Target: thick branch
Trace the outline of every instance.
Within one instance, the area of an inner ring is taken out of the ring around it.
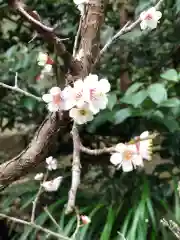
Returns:
[[[54,45],[57,50],[57,54],[63,59],[65,71],[66,73],[69,69],[71,74],[75,76],[78,75],[81,69],[81,64],[73,58],[71,54],[67,51],[65,46],[61,41],[56,35],[53,29],[44,25],[43,23],[38,20],[37,14],[35,11],[31,11],[31,10],[26,11],[27,7],[18,0],[9,0],[9,5],[14,9],[21,15],[23,19],[29,22],[34,30],[35,30],[40,34],[43,39],[49,43]]]
[[[29,145],[26,150],[25,150],[16,157],[11,160],[0,165],[0,189],[2,189],[7,186],[14,181],[25,175],[29,172],[40,163],[44,160],[47,155],[49,150],[55,139],[60,125],[58,117],[57,117],[56,114],[49,116],[47,118],[37,131],[34,137]]]
[[[83,64],[83,73],[82,71],[83,77],[84,77],[90,73],[92,69],[92,64],[99,54],[100,38],[100,30],[103,23],[104,15],[104,1],[100,0],[89,0],[86,11],[86,13],[83,19],[81,33],[81,39],[80,48],[82,48],[84,53]]]

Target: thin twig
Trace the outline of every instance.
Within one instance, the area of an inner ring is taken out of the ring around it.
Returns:
[[[31,223],[34,223],[35,219],[35,215],[37,203],[42,192],[42,188],[43,188],[42,184],[40,182],[40,186],[36,196],[33,202],[33,204],[31,216]],[[44,183],[47,179],[48,175],[48,170],[46,174],[44,177],[43,181]]]
[[[91,155],[95,155],[95,156],[107,153],[113,153],[111,152],[115,151],[115,146],[114,146],[107,148],[106,147],[101,149],[90,149],[86,147],[84,147],[81,143],[80,146],[80,150],[85,153]],[[157,133],[152,133],[154,134],[151,134],[147,137],[143,138],[139,138],[131,140],[130,142],[126,143],[126,145],[129,145],[134,144],[138,142],[147,140],[152,139],[154,139],[157,135]]]
[[[78,210],[76,206],[75,208],[74,208],[76,213],[77,223],[76,228],[71,238],[71,239],[75,239],[76,236],[80,227],[81,227],[80,220],[80,215]]]
[[[59,230],[61,230],[60,226],[58,224],[54,218],[49,211],[47,207],[48,206],[44,207],[44,210],[47,214],[51,220],[57,228]]]
[[[67,204],[65,213],[67,214],[71,213],[74,209],[75,207],[76,193],[80,183],[80,174],[81,170],[80,157],[80,141],[77,127],[75,123],[74,122],[72,129],[71,134],[72,132],[73,144],[73,154],[72,171],[72,176],[71,187],[69,193],[68,202]]]
[[[0,86],[11,90],[14,91],[15,91],[24,95],[32,98],[40,102],[43,102],[42,98],[36,96],[23,90],[16,86],[12,86],[5,84],[1,82],[0,81]]]
[[[5,214],[0,213],[0,217],[5,218],[14,222],[29,226],[33,228],[35,228],[42,231],[55,237],[58,239],[63,240],[69,240],[71,239],[60,234],[54,232],[46,228],[42,227],[41,226],[34,223],[29,222],[24,220],[9,216]]]
[[[140,21],[140,16],[136,21],[131,24],[129,23],[131,22],[127,22],[123,27],[123,28],[118,31],[105,45],[101,50],[99,55],[95,61],[94,66],[98,62],[100,58],[112,44],[113,43],[121,36],[128,32],[129,32],[133,29],[139,24],[141,20]],[[164,0],[160,0],[155,6],[156,9],[158,9],[162,3],[163,1]]]
[[[79,26],[78,29],[77,33],[75,37],[75,40],[73,50],[73,57],[75,57],[77,50],[79,37],[80,35],[82,23],[82,19],[80,18]]]
[[[53,32],[54,29],[43,24],[39,21],[34,18],[25,11],[24,8],[19,5],[18,4],[18,9],[20,13],[24,16],[31,22],[37,25],[42,29],[45,31],[49,32]]]

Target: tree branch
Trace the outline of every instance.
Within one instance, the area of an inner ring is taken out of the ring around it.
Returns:
[[[44,160],[47,155],[49,150],[57,136],[58,131],[61,123],[59,120],[58,116],[55,114],[51,114],[53,115],[48,115],[47,117],[37,131],[34,137],[28,147],[17,156],[11,160],[0,165],[0,190],[3,189],[11,183],[16,180],[25,175],[29,172],[40,163]]]
[[[73,144],[73,154],[72,171],[72,176],[71,187],[69,193],[68,201],[65,213],[67,214],[71,213],[74,209],[75,207],[76,193],[80,183],[81,164],[80,163],[80,140],[78,130],[76,125],[74,122],[72,129],[71,134],[72,132]]]
[[[32,28],[38,32],[44,40],[53,45],[56,47],[58,56],[59,56],[63,59],[64,63],[64,70],[66,74],[69,69],[70,73],[74,76],[79,75],[79,74],[81,70],[81,63],[73,58],[71,54],[67,51],[65,46],[62,42],[56,35],[53,29],[44,25],[43,23],[39,21],[39,17],[35,11],[30,10],[26,11],[25,9],[28,9],[26,5],[18,0],[8,0],[9,6],[10,6],[20,14],[24,20],[25,20],[31,24]]]

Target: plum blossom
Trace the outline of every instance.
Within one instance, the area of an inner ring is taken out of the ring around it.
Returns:
[[[57,160],[55,159],[51,156],[47,158],[46,157],[47,168],[49,171],[54,170],[58,169],[57,168]]]
[[[91,112],[87,103],[85,103],[85,104],[78,108],[72,108],[69,113],[69,115],[76,123],[80,125],[93,120],[93,113]]]
[[[39,66],[45,66],[45,64],[46,64],[48,59],[48,55],[45,53],[41,52],[38,54],[37,61]]]
[[[110,162],[119,168],[122,167],[122,170],[125,172],[129,172],[133,170],[133,168],[136,168],[136,166],[143,166],[143,160],[141,156],[142,155],[137,154],[136,148],[134,151],[129,145],[126,145],[122,143],[118,144],[117,144],[115,148],[115,154],[114,152],[110,158]]]
[[[106,79],[100,79],[100,81],[98,81],[98,76],[93,74],[91,74],[84,79],[83,94],[85,101],[89,103],[89,109],[95,114],[96,114],[101,110],[105,109],[107,105],[108,101],[108,97],[107,94],[110,90],[110,86],[111,88],[109,81]]]
[[[81,214],[80,218],[83,224],[85,225],[90,223],[91,221],[91,220],[88,216],[82,215]]]
[[[88,0],[73,0],[74,2],[74,4],[76,4],[78,9],[83,17],[85,9],[85,4],[86,4],[90,1]]]
[[[42,97],[42,98],[48,105],[48,110],[51,112],[56,112],[62,110],[68,110],[73,107],[73,102],[71,99],[72,92],[71,94],[72,88],[69,86],[62,91],[61,90],[59,87],[52,87],[49,92],[49,94],[44,94]]]
[[[139,154],[143,159],[150,160],[152,159],[152,138],[147,138],[149,137],[149,133],[148,131],[144,131],[139,137],[135,137],[135,140],[139,140],[139,141],[134,144],[130,144],[129,146],[132,150],[137,152],[137,154]],[[142,139],[147,139],[145,140],[141,140]]]
[[[37,173],[34,178],[34,180],[41,181],[43,178],[44,174],[42,173]]]
[[[142,30],[149,29],[154,29],[156,28],[158,23],[159,23],[159,19],[162,17],[162,13],[160,11],[156,11],[156,8],[154,7],[151,8],[146,11],[143,11],[140,15],[140,19],[141,21],[140,26]]]
[[[43,187],[45,191],[50,192],[57,191],[62,181],[63,177],[61,176],[58,177],[50,181],[46,181],[41,184]]]

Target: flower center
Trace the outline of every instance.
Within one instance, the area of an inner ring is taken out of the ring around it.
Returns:
[[[87,113],[88,112],[84,109],[80,109],[82,110],[79,110],[80,115],[85,116]]]
[[[152,20],[153,19],[152,14],[148,13],[145,18],[145,20]]]
[[[128,161],[132,159],[132,155],[133,155],[132,151],[128,150],[125,150],[123,154],[123,159],[127,161]]]
[[[60,104],[61,102],[61,98],[60,94],[57,94],[52,96],[53,98],[53,103],[56,104]]]

